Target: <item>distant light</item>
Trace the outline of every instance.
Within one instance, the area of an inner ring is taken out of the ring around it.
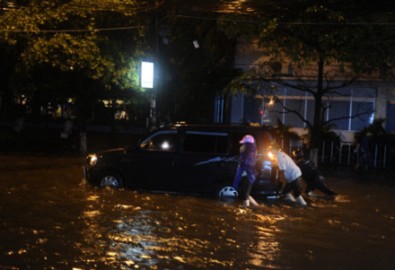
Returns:
[[[374,113],[375,112],[371,113],[371,114],[369,118],[369,124],[373,124],[375,116]]]
[[[194,40],[193,43],[195,49],[198,49],[200,47],[198,41],[196,40]]]
[[[141,62],[141,87],[144,88],[153,88],[154,86],[154,63],[152,62]]]

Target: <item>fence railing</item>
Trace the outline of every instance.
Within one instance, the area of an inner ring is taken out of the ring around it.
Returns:
[[[338,144],[332,141],[323,142],[321,149],[319,151],[319,160],[320,164],[325,165],[359,166],[364,166],[369,168],[383,169],[389,167],[390,157],[390,149],[388,145],[384,144],[379,144],[377,143],[369,145],[368,153],[365,153],[353,143],[345,142]]]
[[[333,165],[354,167],[361,166],[365,166],[368,168],[382,169],[389,168],[394,161],[395,156],[389,145],[382,143],[376,143],[369,145],[369,150],[367,156],[362,153],[361,149],[356,146],[354,142],[344,142],[340,143],[333,141],[324,141],[318,153],[318,163],[321,165]],[[292,140],[287,144],[282,141],[281,146],[286,152],[291,153],[293,149],[303,147],[302,141]]]

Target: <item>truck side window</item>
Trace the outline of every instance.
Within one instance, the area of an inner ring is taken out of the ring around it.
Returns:
[[[183,151],[188,152],[202,153],[227,154],[227,143],[228,137],[226,133],[211,132],[207,132],[187,131],[185,135],[183,147]]]
[[[177,135],[175,131],[168,131],[164,132],[161,132],[153,135],[148,138],[141,143],[140,146],[142,149],[152,151],[176,151],[177,143]]]

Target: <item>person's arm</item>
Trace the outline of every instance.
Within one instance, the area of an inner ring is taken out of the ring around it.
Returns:
[[[279,170],[278,173],[278,180],[279,182],[284,184],[284,183],[288,182],[287,181],[285,177],[284,170]]]
[[[278,170],[277,169],[276,178],[274,184],[275,189],[277,194],[282,193],[283,189],[286,185],[287,183],[284,175],[284,171]]]

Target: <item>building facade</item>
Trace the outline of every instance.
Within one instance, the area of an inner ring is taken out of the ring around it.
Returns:
[[[343,142],[352,142],[355,133],[372,123],[374,119],[385,119],[383,128],[390,133],[395,133],[395,82],[381,80],[378,76],[372,75],[368,77],[361,77],[348,86],[340,87],[323,98],[325,110],[324,120],[331,120],[331,128],[337,132]],[[306,124],[294,113],[289,113],[284,107],[291,109],[312,123],[314,115],[314,97],[307,92],[299,91],[281,84],[268,86],[266,82],[253,82],[257,92],[254,96],[241,93],[232,96],[230,110],[230,123],[239,123],[253,122],[263,124],[276,125],[279,119],[283,124],[290,126],[301,135],[306,133]],[[234,67],[246,71],[271,60],[270,56],[261,49],[256,41],[239,41]],[[316,72],[313,71],[314,67],[305,67],[297,72],[298,76],[295,76],[295,69],[291,64],[278,62],[271,65],[281,74],[285,74],[284,78],[288,84],[292,84],[302,77],[305,85],[314,85],[316,81]],[[340,85],[346,80],[337,74],[333,76],[330,80],[331,85]],[[334,70],[342,68],[334,65],[326,68],[328,70]],[[273,102],[274,97],[278,99],[282,104]],[[338,74],[346,74],[346,71]]]

